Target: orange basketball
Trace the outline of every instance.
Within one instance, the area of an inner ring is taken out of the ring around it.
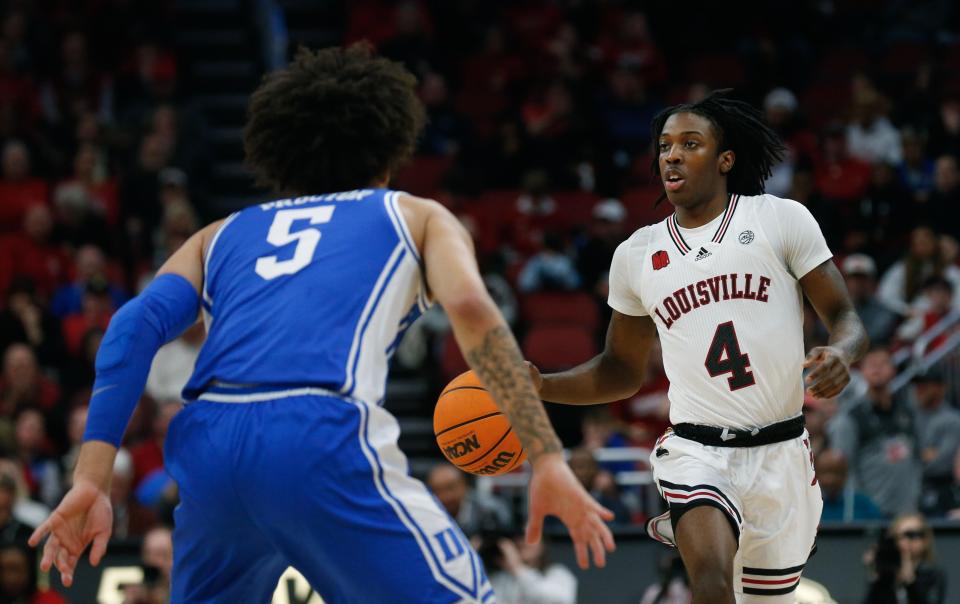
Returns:
[[[446,458],[460,469],[478,475],[497,475],[510,471],[524,462],[526,455],[520,442],[507,419],[473,371],[467,371],[454,379],[445,387],[438,400],[434,414],[434,430],[438,445]]]

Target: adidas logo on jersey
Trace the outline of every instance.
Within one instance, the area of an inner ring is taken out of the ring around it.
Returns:
[[[696,257],[695,256],[695,261],[699,261],[708,257],[712,255],[712,253],[708,251],[705,247],[701,247]]]

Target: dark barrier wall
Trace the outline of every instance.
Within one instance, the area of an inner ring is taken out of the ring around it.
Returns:
[[[551,542],[550,553],[553,560],[564,563],[576,570],[580,587],[579,604],[638,604],[645,589],[657,581],[657,561],[670,549],[638,533],[618,536],[618,550],[608,560],[608,566],[603,570],[578,571],[570,543],[559,539]],[[862,562],[864,553],[877,538],[877,527],[822,528],[817,553],[809,560],[804,576],[825,585],[839,604],[860,604],[868,581],[868,573]],[[74,587],[63,592],[73,604],[122,604],[122,584],[140,581],[139,544],[134,542],[112,544],[100,568],[94,569],[85,563],[77,570]],[[960,602],[960,525],[938,527],[936,531],[937,562],[949,573],[947,603]],[[273,604],[320,604],[320,600],[302,579],[291,573],[282,580]],[[55,576],[51,582],[60,588]]]

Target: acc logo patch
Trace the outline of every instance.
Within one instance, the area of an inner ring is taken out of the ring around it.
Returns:
[[[754,234],[751,230],[746,230],[741,232],[739,236],[739,242],[745,245],[751,243],[754,239]]]

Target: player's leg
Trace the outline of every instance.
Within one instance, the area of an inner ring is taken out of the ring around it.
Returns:
[[[262,434],[279,434],[283,437],[263,441],[246,455],[257,479],[251,482],[247,500],[253,501],[257,522],[328,604],[361,602],[442,604],[494,602],[494,596],[478,558],[459,529],[420,482],[406,475],[406,460],[395,444],[398,431],[394,418],[378,406],[332,398],[304,397],[288,400],[258,404],[274,426]]]
[[[738,544],[726,513],[712,506],[703,505],[687,510],[676,524],[675,534],[677,546],[689,576],[693,604],[734,604],[735,600],[733,584],[734,560],[737,552]]]
[[[193,403],[175,418],[168,432],[165,462],[169,471],[178,484],[181,501],[174,514],[175,527],[173,532],[174,560],[171,583],[171,603],[268,603],[287,564],[284,558],[262,533],[250,521],[233,485],[234,479],[228,445],[217,435],[229,433],[230,408],[222,404],[215,410],[210,403]]]
[[[653,538],[677,546],[689,575],[694,604],[716,603],[732,604],[734,600],[734,572],[742,520],[741,505],[730,481],[732,450],[705,446],[669,432],[659,440],[651,457],[655,480],[669,507],[669,513],[648,522],[647,531]]]
[[[752,488],[746,496],[744,521],[740,555],[741,567],[735,579],[737,590],[742,592],[742,602],[749,604],[787,604],[795,601],[795,590],[804,567],[813,549],[822,506],[821,491],[816,481],[809,448],[804,436],[799,438],[757,449],[764,455]]]

